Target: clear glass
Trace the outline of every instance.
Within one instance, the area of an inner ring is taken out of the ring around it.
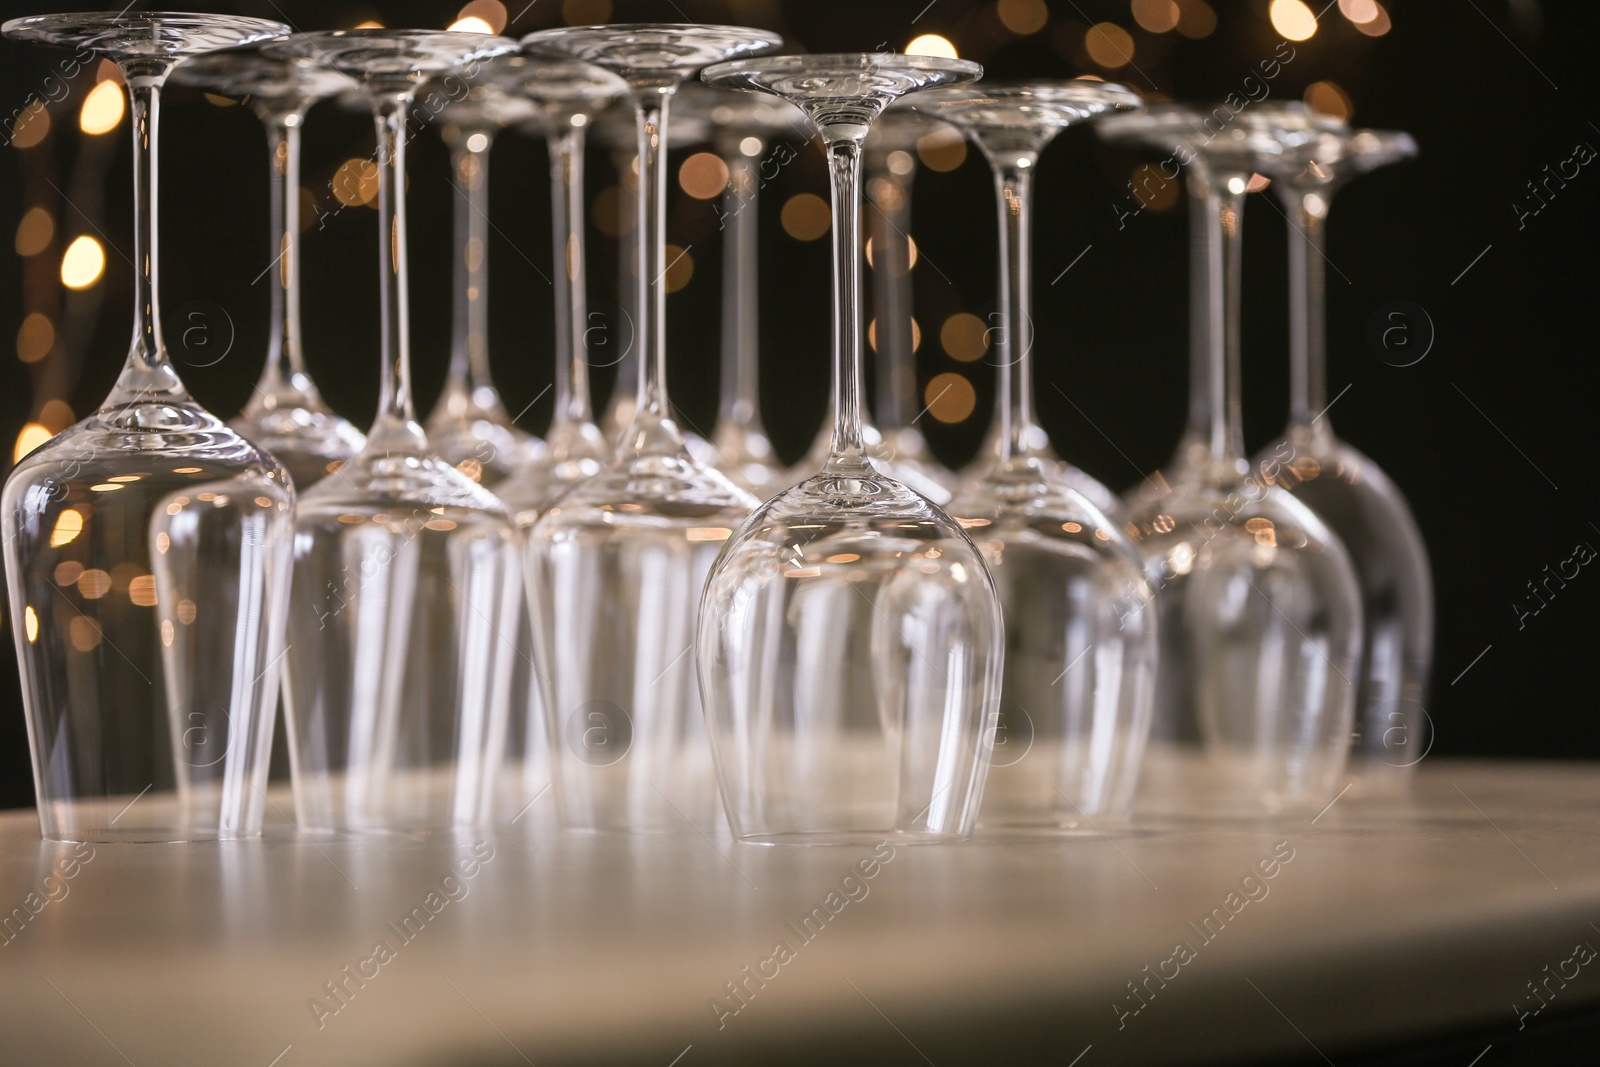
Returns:
[[[1243,452],[1239,404],[1239,352],[1242,213],[1250,177],[1280,143],[1257,126],[1249,109],[1219,130],[1210,112],[1181,105],[1160,105],[1143,115],[1110,117],[1097,127],[1109,139],[1153,146],[1189,170],[1194,275],[1191,313],[1195,340],[1190,422],[1169,475],[1128,503],[1128,526],[1156,592],[1162,644],[1151,742],[1145,773],[1153,804],[1213,811],[1315,811],[1331,799],[1347,757],[1361,626],[1359,592],[1349,557],[1338,539],[1312,511],[1283,490],[1254,476]],[[1210,757],[1203,764],[1192,759],[1197,745]],[[1303,117],[1304,134],[1311,137],[1316,120]]]
[[[983,787],[1000,687],[1002,621],[998,596],[981,555],[961,527],[935,504],[883,473],[863,438],[859,185],[862,143],[872,122],[890,100],[912,91],[974,80],[982,67],[961,60],[875,53],[785,57],[720,64],[702,75],[714,87],[771,92],[800,106],[822,133],[832,176],[835,424],[831,454],[819,472],[770,500],[727,542],[711,573],[701,611],[697,658],[724,805],[736,838],[759,843],[925,842],[959,840],[971,834]]]
[[[554,414],[542,453],[526,459],[498,489],[523,535],[569,488],[599,473],[610,453],[609,445],[594,420],[588,375],[587,328],[587,261],[584,220],[584,154],[586,133],[596,114],[627,90],[621,79],[597,67],[573,61],[511,55],[492,64],[491,75],[508,90],[532,104],[546,140],[550,160],[555,328]],[[506,759],[501,792],[504,805],[515,819],[551,782],[548,736],[539,681],[534,670],[531,601],[524,594],[518,620],[517,648],[525,653],[513,663],[512,712],[507,728]]]
[[[61,840],[116,841],[220,840],[256,835],[262,826],[290,569],[294,492],[285,468],[192,400],[170,360],[160,326],[157,195],[159,92],[172,68],[188,56],[287,34],[278,23],[229,16],[91,13],[12,19],[0,29],[9,38],[92,50],[116,61],[126,80],[133,138],[135,326],[124,369],[100,409],[29,454],[8,477],[0,505],[5,517],[4,553],[42,837]]]
[[[439,31],[352,30],[304,35],[270,47],[285,54],[315,60],[361,81],[372,101],[378,140],[381,363],[379,410],[363,451],[301,498],[296,527],[294,584],[290,607],[287,700],[296,806],[300,829],[421,832],[478,824],[488,819],[503,743],[518,598],[515,532],[509,512],[490,492],[432,453],[414,415],[410,378],[405,198],[406,121],[417,80],[452,71],[471,72],[484,59],[516,48],[503,39]]]
[[[424,425],[435,453],[474,481],[494,489],[520,465],[526,453],[538,454],[542,443],[516,426],[491,378],[488,321],[490,209],[488,181],[490,154],[500,129],[530,119],[532,112],[527,102],[503,92],[497,85],[479,82],[445,105],[440,114],[442,135],[450,151],[454,212],[453,303],[451,358],[442,390]]]
[[[300,312],[300,140],[307,113],[317,101],[355,89],[347,77],[304,61],[273,57],[254,50],[213,53],[184,63],[174,76],[176,81],[247,99],[267,130],[273,258],[266,272],[271,276],[271,317],[263,372],[248,403],[229,424],[238,433],[273,454],[290,471],[297,492],[305,491],[361,449],[365,439],[356,427],[326,405],[306,366]]]
[[[912,237],[912,189],[917,170],[916,141],[938,126],[908,106],[891,107],[879,118],[865,142],[863,159],[871,267],[873,320],[868,332],[876,357],[875,420],[883,438],[883,453],[896,471],[911,471],[916,478],[934,482],[950,493],[958,487],[958,476],[934,456],[916,423],[926,408],[919,390],[916,365],[917,329],[914,324]]]
[[[1087,830],[1097,819],[1126,817],[1131,808],[1151,720],[1157,653],[1157,610],[1138,552],[1121,527],[1063,477],[1059,463],[1045,452],[1031,418],[1030,392],[1034,343],[1031,290],[1031,186],[1041,150],[1064,128],[1111,112],[1136,110],[1142,105],[1137,93],[1102,81],[1018,84],[990,84],[936,91],[918,100],[918,108],[963,130],[982,150],[994,171],[1000,236],[999,313],[991,351],[1000,369],[1000,454],[983,477],[958,493],[948,510],[975,539],[998,585],[1005,616],[1005,667],[995,744],[980,820],[983,826]]]
[[[1365,130],[1325,132],[1309,143],[1292,134],[1286,153],[1263,164],[1289,216],[1289,251],[1291,395],[1289,424],[1282,440],[1264,450],[1257,461],[1262,475],[1309,505],[1338,536],[1351,556],[1362,593],[1363,641],[1356,685],[1355,734],[1351,756],[1357,792],[1390,797],[1405,790],[1432,740],[1425,704],[1433,647],[1433,586],[1426,547],[1403,493],[1374,462],[1335,435],[1327,413],[1324,232],[1331,198],[1348,178],[1416,154],[1416,143],[1405,133]]]
[[[624,79],[636,114],[639,174],[635,206],[638,235],[633,301],[640,369],[635,418],[606,469],[570,491],[529,530],[525,559],[534,617],[536,660],[543,681],[557,804],[563,824],[571,828],[645,831],[703,824],[713,818],[715,797],[691,656],[701,589],[717,549],[758,503],[750,494],[691,456],[673,419],[666,389],[664,225],[668,104],[682,79],[714,60],[768,50],[780,43],[776,35],[746,28],[693,25],[623,25],[545,30],[523,39],[531,49],[560,52],[614,71]]]

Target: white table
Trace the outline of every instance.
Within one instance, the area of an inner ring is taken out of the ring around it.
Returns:
[[[1422,764],[1412,801],[1396,809],[1344,798],[1318,818],[1242,823],[1145,819],[1136,829],[1046,843],[996,842],[900,849],[873,867],[870,849],[778,849],[736,845],[718,828],[644,837],[564,834],[553,828],[548,796],[519,822],[484,835],[493,858],[439,886],[472,843],[446,840],[306,840],[280,820],[261,841],[225,845],[95,846],[92,857],[62,869],[74,848],[40,841],[31,811],[0,815],[0,909],[24,908],[0,947],[0,1064],[404,1065],[617,1062],[692,1067],[715,1062],[1011,1063],[1036,1057],[1060,1064],[1247,1062],[1252,1057],[1319,1060],[1439,1031],[1504,1026],[1514,1043],[1600,1002],[1600,963],[1570,963],[1576,944],[1600,939],[1600,765],[1429,762]],[[1518,1035],[1513,1003],[1538,1006],[1526,983],[1580,969]],[[719,1022],[711,1005],[750,965],[748,1003]],[[1267,879],[1239,885],[1260,861],[1291,853]],[[808,942],[795,930],[814,908],[824,915]],[[1148,982],[1148,1005],[1138,1007],[1127,983]],[[350,991],[342,1007],[323,987],[337,979]],[[395,930],[415,905],[423,908],[406,935]]]

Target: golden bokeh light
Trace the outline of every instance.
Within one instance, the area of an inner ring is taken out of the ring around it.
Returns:
[[[712,152],[697,152],[684,159],[679,169],[678,178],[680,187],[691,197],[702,200],[710,200],[721,194],[726,187],[729,179],[728,167],[721,157]]]
[[[943,128],[919,137],[916,144],[917,155],[923,165],[934,171],[949,172],[958,169],[967,159],[967,145],[965,137],[958,131],[951,128]]]
[[[472,0],[461,8],[457,15],[458,20],[474,18],[484,23],[491,34],[499,34],[505,29],[508,19],[507,9],[500,0]]]
[[[86,134],[99,135],[111,132],[120,124],[125,111],[125,94],[123,89],[114,82],[107,81],[97,84],[87,95],[80,110],[79,127]]]
[[[1303,98],[1306,105],[1313,110],[1320,113],[1342,121],[1348,121],[1354,111],[1349,95],[1338,84],[1330,80],[1312,82],[1306,89]]]
[[[488,23],[483,19],[473,16],[458,19],[447,27],[450,32],[473,33],[487,35],[492,35],[493,31]]]
[[[100,243],[92,236],[82,235],[73,240],[63,255],[60,272],[61,281],[70,289],[81,290],[94,285],[103,275],[105,264],[105,255]]]
[[[1378,18],[1379,9],[1375,0],[1338,0],[1338,5],[1342,14],[1351,22],[1357,24],[1369,23]]]
[[[1275,30],[1286,39],[1296,41],[1308,40],[1316,33],[1318,26],[1315,14],[1302,0],[1273,0],[1269,9],[1269,16]]]
[[[42,206],[35,206],[24,213],[16,232],[14,246],[17,254],[24,257],[36,255],[47,249],[54,235],[54,220],[49,210]]]
[[[378,196],[379,177],[378,168],[373,160],[361,158],[350,158],[343,162],[336,171],[330,185],[337,200],[346,206],[372,205]]]
[[[75,584],[84,569],[83,565],[75,560],[64,560],[56,566],[53,575],[56,584],[63,587],[69,587]]]
[[[1127,31],[1114,23],[1102,22],[1091,27],[1085,32],[1084,46],[1091,60],[1100,66],[1109,69],[1117,69],[1130,63],[1134,56],[1134,41]]]
[[[1181,10],[1176,0],[1132,0],[1131,11],[1135,22],[1142,28],[1151,33],[1163,33],[1176,29],[1180,21]]]
[[[928,383],[924,392],[924,399],[930,414],[938,421],[949,424],[959,423],[971,415],[976,405],[976,393],[970,382],[962,375],[950,372],[935,375]]]
[[[55,328],[49,317],[40,312],[32,312],[25,317],[18,331],[16,343],[18,358],[25,363],[37,362],[47,356],[54,346],[55,340]]]
[[[1375,15],[1371,20],[1364,22],[1356,22],[1355,27],[1358,31],[1368,36],[1377,37],[1387,34],[1391,28],[1390,18],[1385,7],[1374,0]]]
[[[76,422],[76,417],[69,404],[57,397],[46,402],[41,408],[37,421],[48,429],[52,434],[60,432]]]
[[[83,571],[80,575],[76,584],[80,595],[87,599],[100,599],[110,592],[113,585],[111,576],[107,571],[97,568],[91,568]]]
[[[1044,0],[999,0],[997,7],[997,15],[1006,29],[1020,36],[1035,34],[1046,27],[1049,17],[1048,8]]]
[[[665,258],[667,265],[665,271],[665,285],[668,293],[678,292],[688,285],[693,278],[695,263],[689,250],[669,243],[665,248]]]
[[[819,196],[809,193],[799,193],[789,198],[784,204],[781,211],[782,226],[788,235],[799,241],[813,241],[827,234],[831,224],[831,210],[828,203]]]
[[[137,606],[146,607],[154,607],[157,602],[155,579],[152,575],[144,574],[134,578],[130,581],[128,591],[130,600]]]
[[[978,316],[968,312],[958,312],[948,317],[940,327],[940,345],[951,358],[964,362],[973,362],[983,357],[989,347],[987,324]]]
[[[66,508],[58,516],[50,537],[50,546],[55,549],[71,543],[80,535],[84,527],[84,518],[81,512],[73,508]],[[81,566],[62,584],[74,584],[82,573]],[[58,581],[62,577],[58,570]]]
[[[39,627],[37,615],[32,605],[25,606],[24,619],[26,636],[29,643],[36,643]]]
[[[1155,164],[1141,164],[1132,171],[1130,179],[1134,197],[1139,200],[1142,206],[1156,212],[1168,210],[1178,201],[1180,184],[1177,180],[1168,179]]]
[[[910,55],[921,55],[954,59],[959,58],[956,48],[950,40],[938,34],[925,34],[912,39],[904,49],[904,53]]]
[[[73,646],[77,651],[86,653],[94,650],[101,643],[102,631],[99,623],[90,617],[80,615],[73,618],[69,624],[69,638]]]
[[[49,114],[41,101],[36,107],[30,106],[24,109],[13,125],[12,130],[11,145],[19,149],[27,149],[39,144],[49,133],[51,124]]]
[[[36,422],[30,422],[25,424],[19,434],[14,447],[14,463],[20,462],[23,458],[46,442],[53,436],[48,429]]]
[[[1211,6],[1204,0],[1179,0],[1179,19],[1177,27],[1178,33],[1191,39],[1202,39],[1209,36],[1216,29],[1217,17]]]

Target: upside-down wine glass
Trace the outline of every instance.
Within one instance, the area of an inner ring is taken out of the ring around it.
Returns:
[[[1356,685],[1355,735],[1351,755],[1357,790],[1368,795],[1391,795],[1404,790],[1429,745],[1429,728],[1423,706],[1432,659],[1433,589],[1426,547],[1403,493],[1373,461],[1334,435],[1327,413],[1324,232],[1331,199],[1343,182],[1364,172],[1416,155],[1415,141],[1403,132],[1354,130],[1323,133],[1311,142],[1291,144],[1285,154],[1263,161],[1262,170],[1272,178],[1289,217],[1289,254],[1291,389],[1289,424],[1284,435],[1290,449],[1271,448],[1260,458],[1262,473],[1309,505],[1339,537],[1351,557],[1362,592],[1363,641]]]
[[[524,452],[538,453],[542,444],[530,434],[517,428],[491,378],[488,338],[490,200],[488,186],[490,154],[497,135],[506,126],[525,121],[532,114],[528,103],[493,84],[475,83],[458,92],[441,110],[442,136],[450,151],[454,213],[454,264],[451,356],[443,389],[424,425],[435,453],[484,486],[494,489],[520,465]]]
[[[626,87],[619,77],[600,68],[571,60],[516,55],[503,57],[490,64],[485,77],[531,103],[549,150],[551,189],[555,342],[554,413],[541,454],[528,457],[497,490],[524,535],[534,522],[571,487],[599,473],[611,450],[594,419],[588,374],[587,325],[587,263],[584,218],[584,155],[586,134],[594,116],[622,94]],[[548,734],[545,727],[541,691],[531,659],[514,661],[506,749],[507,761],[502,790],[508,810],[519,813],[550,784]],[[517,647],[531,655],[533,644],[528,598],[520,592]]]
[[[969,836],[980,801],[1000,683],[1002,621],[998,596],[979,552],[958,524],[930,501],[884,474],[863,438],[859,183],[862,143],[873,120],[893,98],[918,90],[974,80],[983,69],[973,62],[933,57],[875,53],[791,56],[719,64],[702,75],[714,87],[770,92],[801,106],[825,140],[832,183],[834,298],[833,368],[836,420],[832,454],[819,472],[770,500],[727,542],[710,575],[701,612],[697,659],[724,805],[736,838],[757,843],[832,843],[882,840],[947,841]]]
[[[709,129],[717,155],[729,172],[717,211],[723,241],[722,276],[721,357],[718,416],[709,439],[716,467],[742,487],[764,498],[786,485],[787,467],[779,460],[761,419],[759,380],[759,256],[760,190],[782,164],[780,150],[792,157],[796,149],[785,142],[766,155],[771,140],[803,130],[804,116],[791,105],[773,98],[725,93],[692,82],[684,87],[681,103]]]
[[[653,830],[709,817],[715,808],[710,763],[690,656],[704,578],[720,545],[758,503],[751,495],[691,456],[672,417],[666,386],[664,241],[668,102],[683,79],[714,60],[768,50],[780,42],[773,34],[743,27],[652,24],[564,28],[533,33],[523,40],[530,49],[560,52],[614,71],[624,79],[636,114],[639,168],[636,208],[638,247],[634,281],[640,373],[635,418],[606,469],[570,491],[529,530],[525,558],[539,670],[543,678],[557,806],[565,826],[586,829]]]
[[[1096,80],[960,87],[927,94],[916,106],[961,130],[979,146],[994,171],[1000,235],[999,322],[991,349],[999,359],[1001,453],[984,476],[958,493],[948,509],[975,540],[996,580],[1005,614],[1005,661],[999,720],[980,820],[982,824],[1040,829],[1078,828],[1102,816],[1125,816],[1131,807],[1150,723],[1157,654],[1156,606],[1137,551],[1121,527],[1068,481],[1030,422],[1034,342],[1031,284],[1031,213],[1033,178],[1041,152],[1063,128],[1113,112],[1137,110],[1142,99],[1128,88]]]
[[[317,101],[355,89],[349,78],[310,62],[273,57],[254,50],[213,53],[189,61],[179,67],[174,80],[231,96],[247,97],[268,134],[273,261],[268,270],[275,283],[270,287],[271,316],[264,369],[251,398],[229,425],[247,439],[272,453],[290,472],[297,492],[304,492],[360,450],[365,438],[353,424],[330,410],[306,368],[301,323],[300,234],[300,137],[309,110]]]
[[[1253,474],[1243,452],[1239,388],[1241,220],[1250,179],[1262,157],[1282,149],[1277,121],[1268,133],[1247,110],[1217,131],[1212,113],[1185,105],[1158,105],[1142,115],[1111,117],[1097,126],[1103,137],[1164,150],[1189,170],[1192,229],[1191,335],[1198,343],[1192,358],[1191,419],[1162,492],[1142,493],[1129,503],[1127,525],[1156,591],[1162,641],[1151,748],[1145,775],[1167,801],[1219,811],[1317,809],[1331,797],[1348,751],[1361,620],[1359,594],[1349,557],[1335,535],[1302,503]],[[1211,762],[1199,767],[1181,758],[1199,740]],[[1321,121],[1301,112],[1299,136],[1312,137]]]
[[[490,492],[435,454],[415,418],[410,381],[407,232],[404,190],[408,115],[421,80],[454,71],[469,72],[485,59],[515,49],[514,42],[474,34],[370,29],[307,34],[269,46],[272,51],[320,62],[360,81],[371,99],[378,145],[381,378],[378,412],[362,452],[300,499],[286,674],[296,807],[302,829],[420,832],[472,825],[487,819],[503,736],[517,601],[515,535],[509,512]]]
[[[160,325],[157,162],[160,87],[185,57],[284,35],[289,28],[264,20],[205,14],[103,12],[38,16],[7,21],[0,31],[12,39],[92,50],[115,61],[126,79],[133,139],[135,326],[123,371],[100,409],[30,453],[7,478],[3,495],[5,563],[42,836],[49,839],[103,841],[219,841],[261,832],[290,569],[294,492],[283,466],[192,400],[171,362]]]

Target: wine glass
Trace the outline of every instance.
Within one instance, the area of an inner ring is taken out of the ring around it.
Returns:
[[[758,502],[724,475],[692,458],[673,420],[666,389],[664,224],[668,103],[684,78],[714,60],[768,50],[780,42],[770,33],[741,27],[649,24],[562,28],[538,32],[523,39],[529,49],[562,53],[616,72],[625,82],[636,114],[639,174],[636,201],[638,248],[634,280],[640,374],[634,419],[607,468],[569,492],[529,530],[525,555],[538,665],[544,686],[557,804],[563,824],[573,828],[647,830],[672,827],[710,814],[715,799],[690,658],[700,594],[712,557]]]
[[[1407,133],[1367,130],[1324,132],[1309,142],[1292,135],[1286,153],[1264,159],[1261,168],[1273,181],[1289,217],[1289,252],[1291,395],[1289,424],[1282,440],[1262,453],[1258,461],[1262,475],[1309,505],[1338,536],[1352,558],[1362,596],[1363,640],[1356,684],[1356,729],[1352,757],[1358,790],[1371,795],[1392,795],[1403,790],[1428,746],[1428,726],[1423,705],[1431,664],[1433,633],[1433,589],[1426,547],[1402,492],[1374,462],[1335,436],[1327,416],[1324,229],[1332,195],[1349,178],[1416,154],[1416,144]]]
[[[419,82],[453,72],[469,76],[484,60],[516,48],[509,40],[464,33],[362,29],[300,35],[269,47],[276,54],[311,60],[358,80],[370,97],[377,132],[378,242],[382,323],[379,409],[363,450],[301,498],[296,527],[294,584],[290,607],[287,703],[297,812],[302,830],[425,831],[472,825],[486,820],[503,741],[517,601],[515,533],[509,512],[489,491],[433,453],[415,418],[410,384],[407,233],[404,191],[408,126]]]
[[[527,121],[533,111],[525,100],[505,92],[498,85],[480,82],[460,85],[453,99],[443,84],[445,102],[439,114],[442,136],[450,151],[454,208],[454,272],[451,356],[443,388],[424,426],[436,454],[456,466],[464,475],[490,488],[496,487],[519,465],[525,451],[537,454],[542,444],[530,434],[517,428],[491,378],[488,340],[489,195],[488,184],[490,152],[502,128]]]
[[[991,738],[986,729],[999,699],[1002,622],[998,597],[982,557],[960,526],[935,504],[886,475],[863,438],[859,258],[861,145],[873,120],[892,99],[914,91],[974,80],[983,68],[972,62],[935,57],[872,53],[792,56],[718,64],[702,75],[714,87],[770,92],[801,106],[824,138],[832,181],[835,427],[832,454],[817,473],[765,503],[725,545],[709,577],[700,617],[697,659],[723,800],[735,837],[760,844],[956,840],[970,835],[979,804]]]
[[[587,131],[595,116],[626,90],[620,78],[598,67],[574,61],[513,54],[490,63],[484,77],[530,103],[548,147],[551,183],[555,339],[554,412],[542,453],[526,458],[496,492],[511,509],[520,531],[525,531],[569,489],[599,472],[611,449],[594,420],[588,374],[587,345],[587,261],[584,220],[584,152]],[[539,796],[550,780],[548,740],[538,683],[531,658],[518,657],[513,665],[512,708],[506,743],[508,765],[504,782],[507,805],[517,813]],[[517,648],[532,651],[530,603],[525,596],[518,618]]]
[[[993,347],[1000,370],[999,395],[1000,455],[981,478],[958,493],[948,509],[976,541],[998,585],[1005,618],[1004,676],[995,747],[980,817],[982,824],[1074,829],[1093,817],[1128,814],[1150,724],[1157,651],[1156,609],[1138,552],[1121,528],[1069,481],[1031,422],[1033,331],[1031,288],[1031,214],[1033,178],[1041,152],[1063,128],[1106,114],[1140,109],[1141,97],[1119,84],[1078,80],[947,88],[916,99],[917,108],[958,128],[978,145],[994,171],[1000,234],[999,316]]]
[[[1162,643],[1152,736],[1146,776],[1180,802],[1219,810],[1314,810],[1329,801],[1348,751],[1361,624],[1359,593],[1349,555],[1320,518],[1288,493],[1253,474],[1243,451],[1239,404],[1240,273],[1243,205],[1251,177],[1263,158],[1286,149],[1281,122],[1261,123],[1252,108],[1221,125],[1211,112],[1183,105],[1158,105],[1142,115],[1110,117],[1096,128],[1110,140],[1156,147],[1189,170],[1192,226],[1192,335],[1195,339],[1190,421],[1169,475],[1129,501],[1126,521],[1157,595]],[[1297,137],[1311,138],[1325,122],[1301,110]],[[1178,758],[1202,738],[1209,768]]]
[[[43,838],[97,841],[220,840],[261,832],[290,567],[294,490],[283,466],[192,400],[171,361],[160,326],[157,194],[159,92],[173,68],[190,56],[280,36],[289,30],[276,22],[223,15],[103,12],[37,16],[7,21],[0,30],[11,39],[86,49],[116,61],[126,80],[133,138],[135,326],[123,370],[101,408],[30,453],[9,475],[0,504],[5,516],[4,556]]]
[[[242,436],[270,452],[289,470],[297,492],[305,491],[360,450],[365,439],[358,429],[327,406],[306,367],[300,313],[300,144],[307,113],[316,102],[356,88],[349,78],[310,62],[273,57],[252,49],[211,53],[186,62],[174,74],[175,81],[230,96],[247,98],[267,132],[274,259],[268,271],[275,283],[270,288],[271,316],[264,369],[251,398],[229,425]]]

